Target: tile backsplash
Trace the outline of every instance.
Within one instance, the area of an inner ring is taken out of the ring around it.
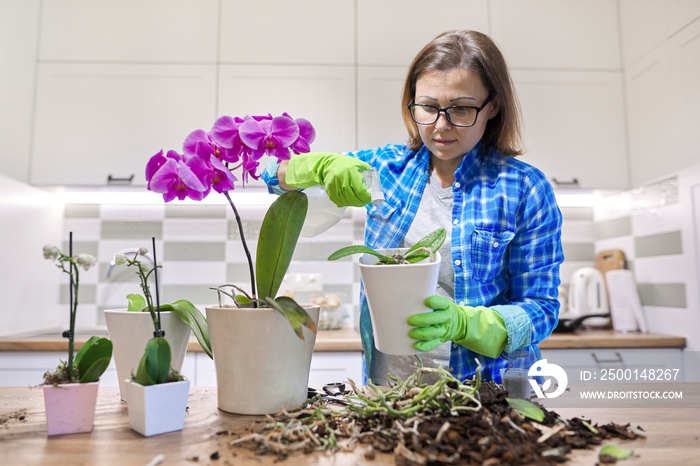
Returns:
[[[216,293],[209,288],[229,282],[249,290],[248,268],[237,224],[227,205],[122,205],[70,204],[65,206],[64,232],[74,231],[75,251],[92,253],[98,257],[99,267],[84,274],[81,281],[81,312],[79,325],[89,327],[103,324],[102,310],[126,306],[125,295],[139,291],[136,275],[124,266],[115,268],[109,276],[110,262],[115,253],[131,248],[150,247],[151,237],[155,238],[159,262],[164,266],[161,276],[161,298],[165,303],[182,298],[190,300],[201,309],[216,301]],[[596,252],[606,249],[621,249],[625,253],[628,268],[634,271],[642,303],[651,322],[668,309],[686,310],[688,278],[677,272],[683,268],[682,230],[677,178],[670,179],[633,190],[598,195],[593,206],[561,207],[563,215],[562,239],[566,259],[561,268],[562,287],[566,288],[574,271],[581,267],[593,266]],[[363,243],[364,213],[363,209],[349,209],[340,223],[315,238],[300,238],[289,272],[300,274],[320,274],[324,293],[338,294],[348,317],[345,326],[356,326],[359,289],[359,274],[352,258],[333,262],[325,261],[331,252],[345,245]],[[243,229],[253,258],[266,206],[240,206],[239,212],[243,220]],[[65,284],[61,290],[61,302],[68,302],[68,290]]]

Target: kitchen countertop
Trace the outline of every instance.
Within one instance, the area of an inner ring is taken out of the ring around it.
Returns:
[[[61,337],[58,331],[54,336],[45,334],[34,336],[24,336],[0,337],[0,351],[67,351],[67,340]],[[337,330],[319,330],[314,349],[319,352],[340,351],[361,351],[360,335],[355,329],[346,328]],[[187,351],[202,352],[201,346],[192,336]],[[75,342],[78,349],[88,339],[89,335],[76,336]],[[107,335],[106,330],[103,335]]]
[[[91,433],[47,437],[42,388],[16,387],[0,387],[0,464],[101,464],[138,465],[157,464],[246,465],[387,466],[395,464],[393,455],[377,453],[374,459],[366,459],[361,448],[349,452],[296,454],[281,462],[274,455],[257,456],[250,450],[232,447],[227,443],[243,434],[254,421],[264,421],[264,417],[235,415],[219,411],[216,406],[216,389],[211,387],[193,387],[190,391],[184,430],[151,437],[143,437],[129,428],[127,404],[120,401],[117,387],[100,387],[94,429]],[[625,466],[632,466],[665,464],[670,460],[679,465],[696,464],[700,453],[700,408],[587,408],[584,416],[594,424],[612,422],[643,427],[648,438],[629,441],[615,439],[607,443],[634,449],[636,456],[624,461]],[[598,463],[596,450],[575,450],[566,464],[572,466],[589,466]],[[564,418],[582,416],[581,409],[566,408],[554,410]],[[695,397],[700,396],[700,384],[692,384]],[[219,459],[211,459],[212,453],[218,453]],[[153,461],[162,454],[161,462]]]
[[[626,333],[615,332],[611,330],[579,330],[574,333],[564,334],[553,334],[539,345],[540,349],[572,349],[605,348],[685,348],[686,342],[685,337],[658,334]],[[0,351],[62,351],[67,349],[67,341],[56,332],[56,336],[49,336],[45,335],[20,337],[0,337]],[[338,330],[322,330],[318,332],[315,348],[318,352],[331,351],[362,351],[359,333],[355,329],[345,328]],[[201,347],[194,338],[189,343],[188,351],[201,352]],[[79,346],[88,336],[76,337],[76,342]]]

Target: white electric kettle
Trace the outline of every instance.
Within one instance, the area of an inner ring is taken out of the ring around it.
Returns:
[[[604,276],[600,271],[592,267],[585,267],[575,271],[572,276],[568,293],[568,315],[574,318],[582,317],[588,315],[609,313],[608,296]],[[585,324],[592,327],[606,327],[610,325],[610,317],[593,317],[585,320]]]

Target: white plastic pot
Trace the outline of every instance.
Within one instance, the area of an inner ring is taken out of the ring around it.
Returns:
[[[113,344],[113,354],[118,376],[121,399],[128,402],[128,396],[126,388],[126,380],[131,378],[132,372],[135,373],[148,341],[153,337],[154,327],[150,313],[146,312],[129,312],[125,309],[105,310],[105,317],[107,329]],[[190,328],[175,315],[171,315],[171,312],[161,312],[161,327],[165,332],[165,338],[170,345],[172,357],[172,367],[180,372],[184,361],[191,332]]]
[[[417,354],[421,352],[413,347],[414,340],[409,337],[408,332],[412,327],[407,324],[408,317],[414,314],[433,311],[424,305],[424,299],[436,293],[440,263],[440,254],[436,253],[424,260],[413,264],[377,265],[377,257],[364,253],[359,260],[359,266],[370,313],[375,345],[378,350],[391,355],[408,355]],[[391,255],[407,249],[392,249],[390,250],[377,250],[380,254]]]
[[[182,381],[146,386],[141,385],[131,380],[124,381],[128,395],[128,408],[129,424],[132,429],[145,436],[151,436],[169,432],[178,431],[183,429],[189,393],[190,381],[186,380]]]
[[[229,413],[257,415],[278,413],[282,405],[287,409],[299,408],[308,398],[308,383],[311,360],[317,335],[303,327],[305,340],[299,339],[287,319],[277,311],[269,308],[244,308],[209,306],[206,310],[217,381],[218,408]],[[319,316],[319,306],[303,306],[317,324]]]

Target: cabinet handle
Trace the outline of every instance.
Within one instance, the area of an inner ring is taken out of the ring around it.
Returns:
[[[552,182],[558,187],[580,187],[579,182],[577,178],[573,178],[569,181],[558,180],[557,178],[552,178]]]
[[[125,177],[114,177],[113,175],[109,174],[107,178],[107,184],[130,184],[132,183],[134,178],[134,174],[129,175],[131,176]]]
[[[622,357],[620,353],[616,351],[615,355],[616,357],[612,359],[599,359],[596,354],[597,353],[591,353],[592,357],[595,361],[599,365],[603,363],[620,363],[624,365],[624,362]]]

